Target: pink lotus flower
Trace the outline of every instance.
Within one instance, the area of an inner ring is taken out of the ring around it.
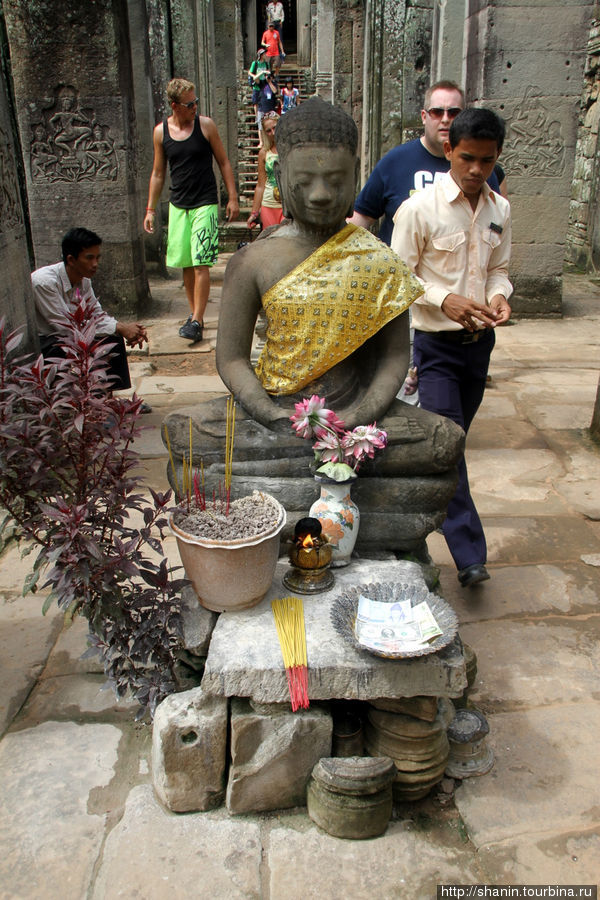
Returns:
[[[344,457],[343,450],[338,435],[329,431],[323,431],[318,440],[313,444],[313,448],[317,454],[321,462],[344,462]]]
[[[338,433],[342,432],[344,423],[339,419],[333,411],[325,408],[325,398],[320,398],[316,395],[312,395],[309,399],[305,398],[300,402],[295,404],[296,413],[290,417],[294,429],[299,437],[307,439],[314,437],[320,438],[324,432],[331,431]]]
[[[313,445],[316,460],[322,466],[316,471],[336,481],[346,481],[356,477],[356,471],[361,461],[366,457],[373,458],[376,449],[383,449],[387,444],[387,433],[374,424],[355,427],[352,431],[344,431],[344,423],[332,410],[325,408],[325,399],[313,395],[295,404],[296,412],[290,418],[296,434],[305,439],[317,439]]]
[[[342,446],[345,458],[348,462],[356,467],[366,457],[373,458],[376,449],[383,449],[387,444],[387,434],[384,430],[377,428],[375,422],[371,425],[358,426],[351,431],[344,434],[342,438]]]

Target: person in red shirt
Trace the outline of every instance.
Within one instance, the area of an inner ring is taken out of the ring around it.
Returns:
[[[261,45],[266,48],[266,56],[273,74],[277,75],[284,59],[285,55],[279,32],[276,30],[273,22],[269,22],[267,30],[263,33]]]

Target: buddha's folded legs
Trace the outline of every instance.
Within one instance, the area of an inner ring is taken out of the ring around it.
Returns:
[[[454,469],[464,448],[464,433],[455,423],[443,417],[396,400],[377,424],[388,432],[388,447],[361,466],[360,476],[389,477],[443,473]],[[300,477],[310,475],[314,455],[310,440],[303,440],[294,435],[291,424],[289,435],[272,431],[254,420],[238,404],[236,411],[233,468],[236,475]],[[192,452],[194,465],[199,465],[202,459],[205,468],[224,462],[226,427],[226,397],[177,410],[166,417],[163,424],[163,440],[166,444],[166,429],[175,464],[189,457],[190,439],[190,419],[192,424]]]

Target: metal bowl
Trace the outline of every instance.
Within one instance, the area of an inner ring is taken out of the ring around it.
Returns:
[[[458,630],[458,620],[453,610],[445,600],[429,591],[426,586],[412,583],[393,582],[363,584],[349,588],[333,601],[330,615],[333,628],[356,649],[365,650],[374,655],[390,659],[400,659],[423,656],[438,652],[452,642]],[[442,631],[440,635],[423,648],[397,652],[389,652],[373,648],[361,643],[355,635],[355,625],[360,594],[370,599],[392,604],[396,602],[410,599],[412,607],[423,601],[427,602],[429,607]]]

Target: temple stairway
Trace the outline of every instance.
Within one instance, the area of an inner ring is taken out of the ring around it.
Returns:
[[[255,228],[253,236],[246,226],[246,221],[251,211],[253,196],[257,180],[259,142],[253,106],[251,104],[251,89],[248,85],[247,69],[243,71],[239,78],[237,99],[238,107],[238,181],[240,212],[238,222],[222,223],[220,227],[220,252],[236,250],[239,241],[249,241],[258,233]],[[309,70],[298,67],[295,54],[289,54],[286,58],[279,75],[280,88],[284,86],[286,79],[291,77],[294,85],[300,92],[300,101],[307,99],[313,93]]]

